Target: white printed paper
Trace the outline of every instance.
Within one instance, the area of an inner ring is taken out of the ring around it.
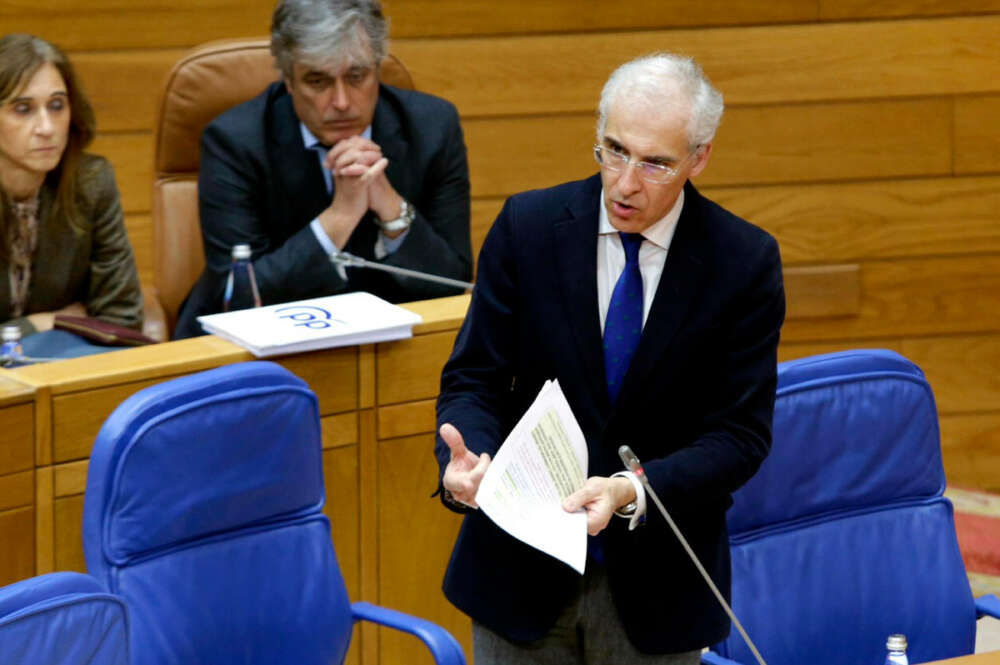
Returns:
[[[532,404],[504,442],[485,473],[476,496],[479,507],[499,526],[516,538],[564,562],[582,574],[585,568],[587,544],[586,512],[567,513],[562,507],[562,500],[583,485],[587,476],[588,460],[586,442],[582,432],[557,381],[547,381]]]

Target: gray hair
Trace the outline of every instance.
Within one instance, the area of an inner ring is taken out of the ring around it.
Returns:
[[[687,125],[687,136],[691,148],[711,142],[720,122],[724,107],[722,94],[713,86],[699,65],[690,57],[664,52],[656,52],[635,59],[620,66],[611,74],[602,91],[598,109],[598,141],[602,141],[610,108],[621,96],[628,95],[634,100],[646,103],[655,108],[676,107],[684,103],[690,114]],[[684,96],[683,100],[678,99],[678,91]]]
[[[358,64],[366,45],[370,46],[377,67],[387,52],[388,26],[379,0],[279,0],[272,17],[270,50],[279,68],[286,78],[292,78],[293,63],[297,61],[321,65],[340,60],[345,60]],[[363,27],[363,36],[356,30],[358,25]]]

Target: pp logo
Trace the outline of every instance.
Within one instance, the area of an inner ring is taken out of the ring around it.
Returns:
[[[293,322],[293,325],[297,327],[304,327],[312,329],[323,329],[331,327],[332,323],[343,323],[343,321],[334,318],[330,312],[320,307],[301,305],[294,305],[277,309],[274,311],[279,314],[279,318],[283,318]]]

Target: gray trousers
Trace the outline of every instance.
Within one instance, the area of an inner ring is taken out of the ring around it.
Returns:
[[[578,592],[547,635],[537,641],[525,643],[511,642],[473,620],[474,665],[600,665],[604,664],[627,665],[699,665],[701,650],[675,654],[650,655],[639,652],[628,639],[613,603],[604,568],[588,559],[586,573],[583,578]]]

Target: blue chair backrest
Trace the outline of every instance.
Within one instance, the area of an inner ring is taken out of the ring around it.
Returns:
[[[732,605],[769,665],[854,665],[884,661],[886,637],[894,632],[907,635],[911,664],[972,653],[975,635],[975,608],[956,539],[951,503],[942,496],[945,485],[936,408],[931,389],[920,369],[894,351],[870,350],[827,354],[780,364],[772,449],[758,473],[736,493],[728,519],[732,558]],[[755,661],[736,630],[714,650],[743,664]]]
[[[350,639],[352,624],[349,602],[332,546],[328,521],[321,511],[324,501],[319,414],[316,397],[304,382],[272,362],[255,362],[233,365],[165,382],[138,392],[119,406],[102,427],[91,455],[84,509],[84,547],[88,569],[111,590],[127,598],[132,613],[133,661],[139,665],[189,663],[328,663],[342,660]]]
[[[106,592],[96,579],[79,573],[59,572],[31,578],[0,588],[0,661],[6,665],[35,665],[44,664],[75,665],[129,665],[129,642],[128,613],[122,599]]]

